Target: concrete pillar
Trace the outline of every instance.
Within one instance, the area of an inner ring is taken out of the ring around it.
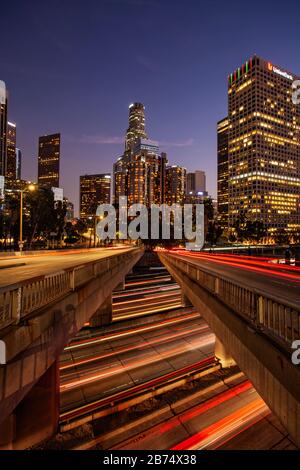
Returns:
[[[15,416],[16,415],[12,414],[4,420],[0,425],[0,450],[12,450],[13,448],[13,442],[15,439]]]
[[[118,285],[114,290],[114,292],[116,292],[120,291],[125,290],[125,277]]]
[[[221,364],[223,368],[230,367],[236,365],[235,361],[234,360],[227,352],[224,347],[223,343],[216,337],[215,344],[215,357],[220,360]]]
[[[59,416],[59,372],[58,361],[56,361],[44,374],[14,410],[13,414],[8,417],[1,425],[0,438],[0,449],[7,449],[22,450],[37,444],[50,437],[58,430]]]
[[[106,299],[104,303],[101,306],[90,319],[90,326],[93,327],[99,327],[103,326],[110,325],[112,321],[112,295],[110,294]]]
[[[183,291],[181,293],[181,303],[182,307],[192,307],[192,305],[190,301],[186,295],[185,295]]]

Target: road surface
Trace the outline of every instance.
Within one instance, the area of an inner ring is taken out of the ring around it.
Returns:
[[[54,273],[64,269],[73,267],[91,261],[99,260],[108,256],[115,255],[125,252],[128,248],[101,248],[89,251],[87,250],[73,250],[70,252],[65,251],[59,254],[55,253],[43,254],[39,256],[25,256],[21,258],[15,258],[12,260],[0,260],[0,288],[17,283],[21,281],[43,275]],[[15,266],[18,262],[21,266]],[[14,267],[9,268],[13,263]],[[8,269],[2,269],[6,267]]]

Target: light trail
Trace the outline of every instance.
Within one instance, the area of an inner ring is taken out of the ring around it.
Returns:
[[[139,317],[155,313],[159,313],[178,308],[182,307],[182,306],[181,302],[178,302],[174,303],[170,303],[167,305],[163,307],[159,308],[156,306],[149,310],[144,310],[146,311],[140,310],[140,311],[136,313],[124,314],[118,314],[117,312],[114,314],[115,318],[113,318],[113,321],[118,321],[121,319],[125,320],[126,319],[131,319],[135,317]]]
[[[167,284],[157,285],[155,287],[149,288],[141,288],[139,289],[137,288],[133,290],[127,291],[114,292],[112,296],[113,299],[117,298],[130,297],[139,295],[150,294],[154,292],[161,292],[167,291],[180,290],[180,286],[175,283],[174,283],[166,285]]]
[[[184,322],[190,319],[196,318],[200,317],[199,313],[195,313],[190,310],[191,313],[186,313],[181,316],[165,320],[161,320],[157,322],[154,322],[149,325],[144,325],[120,332],[112,333],[105,335],[98,336],[91,339],[77,341],[72,342],[72,344],[63,349],[66,351],[76,349],[111,340],[116,339],[135,334],[141,333],[145,331],[150,331],[161,327]]]
[[[242,407],[216,422],[171,448],[170,450],[201,450],[214,447],[217,443],[221,444],[222,438],[227,441],[258,421],[271,412],[261,398],[256,398],[254,401]],[[228,437],[234,431],[234,436]]]
[[[198,333],[202,332],[203,333],[209,331],[209,326],[205,324],[202,326],[197,327],[193,326],[192,328],[182,331],[166,336],[143,342],[132,346],[120,348],[108,353],[105,353],[85,359],[79,359],[73,362],[66,364],[61,365],[59,368],[62,371],[69,369],[73,367],[77,367],[81,365],[90,363],[104,359],[135,350],[147,348],[160,343],[163,341],[165,343],[169,342],[184,336]]]
[[[180,435],[181,428],[188,432],[191,426],[192,430],[198,424],[200,428],[203,426],[202,430],[183,440],[169,447],[170,450],[181,450],[198,449],[201,445],[206,448],[213,444],[214,445],[222,439],[227,439],[230,433],[237,432],[245,423],[247,426],[252,419],[259,419],[258,413],[263,418],[263,413],[270,413],[270,411],[254,389],[250,381],[247,380],[211,398],[204,402],[178,414],[164,422],[153,426],[147,430],[110,448],[122,450],[129,449],[148,449],[150,444],[153,449],[160,449],[160,443],[176,440],[176,429]],[[213,419],[212,423],[205,427],[206,420],[210,421]],[[229,411],[231,407],[235,407],[234,411]],[[222,418],[218,420],[218,414],[221,414]],[[157,442],[157,446],[153,443]]]
[[[108,371],[95,374],[88,377],[79,378],[70,382],[60,385],[60,392],[63,393],[72,389],[77,388],[83,385],[89,384],[114,375],[156,363],[168,358],[173,357],[188,351],[207,346],[213,346],[215,339],[214,334],[212,333],[203,338],[199,338],[192,343],[188,343],[171,348],[166,352],[162,351],[159,355],[153,357],[153,355],[149,356],[145,359],[133,360],[129,361],[126,365],[113,367]]]
[[[91,403],[85,404],[73,409],[60,414],[60,421],[66,421],[84,414],[92,412],[102,406],[110,405],[112,401],[117,402],[130,397],[135,394],[142,392],[149,389],[153,390],[157,387],[162,385],[167,382],[173,380],[180,380],[185,375],[216,364],[215,357],[209,357],[202,360],[158,377],[145,382],[120,392],[118,392],[110,396],[99,399]]]
[[[119,306],[120,305],[124,305],[124,303],[129,304],[140,303],[146,300],[148,301],[146,302],[153,300],[157,300],[159,305],[161,297],[162,298],[165,299],[165,298],[177,296],[181,294],[180,292],[178,293],[170,292],[162,293],[158,294],[160,295],[153,295],[155,296],[150,295],[145,298],[141,299],[140,298],[138,299],[127,300],[126,302],[115,302],[113,303],[113,307]],[[123,309],[119,309],[117,310],[121,310]]]
[[[290,274],[285,272],[280,272],[276,271],[273,267],[267,268],[263,268],[258,266],[254,267],[242,263],[236,262],[231,262],[223,260],[218,259],[212,256],[204,256],[206,255],[197,256],[190,254],[184,253],[183,255],[184,257],[202,259],[216,264],[225,265],[232,267],[236,267],[241,268],[248,271],[266,274],[266,275],[271,276],[288,279],[298,283],[300,281],[300,277],[295,275]]]

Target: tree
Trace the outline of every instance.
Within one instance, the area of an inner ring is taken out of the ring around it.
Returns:
[[[245,231],[244,229],[245,234],[245,238],[256,243],[259,243],[262,239],[264,237],[267,235],[267,231],[262,221],[256,220],[253,221],[247,220],[245,226]]]
[[[274,240],[277,245],[280,245],[289,244],[290,238],[289,234],[287,232],[285,229],[279,229],[281,230],[277,230],[274,235]]]
[[[216,244],[218,240],[221,236],[223,232],[222,228],[220,227],[216,221],[210,221],[208,225],[208,230],[206,236],[206,241],[210,243],[211,245],[212,246]]]

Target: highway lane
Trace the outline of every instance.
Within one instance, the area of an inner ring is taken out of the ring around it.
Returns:
[[[179,450],[214,449],[242,431],[270,414],[270,411],[254,389],[248,380],[236,385],[197,405],[193,406],[171,418],[166,420],[163,424],[156,425],[133,437],[111,448],[115,450],[164,450],[168,449]]]
[[[181,307],[182,303],[181,294],[181,290],[177,283],[174,282],[168,272],[164,267],[155,267],[151,269],[145,269],[141,272],[137,272],[126,276],[125,290],[113,293],[113,321],[125,320],[130,318],[134,318],[165,311]]]
[[[57,272],[61,270],[75,266],[86,262],[99,260],[112,255],[116,255],[125,251],[128,250],[128,247],[121,247],[119,248],[112,247],[108,248],[103,248],[88,250],[72,250],[69,252],[65,251],[60,253],[53,253],[31,256],[25,256],[19,259],[20,264],[26,262],[26,266],[22,265],[14,268],[0,270],[0,287],[5,287],[12,284],[41,275],[45,275]],[[17,258],[13,260],[0,260],[0,266],[8,266],[13,263],[14,264],[18,262]]]
[[[163,375],[213,355],[214,347],[214,336],[202,318],[198,315],[195,319],[188,317],[185,321],[170,323],[163,324],[160,328],[150,329],[148,324],[133,334],[116,336],[101,343],[83,344],[83,348],[67,349],[63,354],[61,364],[61,410],[65,411],[117,392],[128,389],[133,386]]]
[[[185,259],[190,263],[194,265],[206,268],[208,272],[216,273],[218,275],[225,276],[233,281],[239,282],[259,290],[263,290],[266,295],[269,294],[274,297],[278,297],[288,302],[292,302],[300,306],[300,277],[299,273],[285,272],[277,269],[275,264],[273,270],[262,266],[260,262],[255,265],[250,265],[243,261],[227,259],[225,257],[219,258],[213,254],[201,253],[194,254],[189,252],[181,251],[173,254],[181,259]],[[168,253],[172,256],[172,251]]]
[[[113,302],[113,319],[114,321],[147,315],[181,307],[182,304],[181,291],[178,287],[176,290],[173,289],[161,291],[158,288],[155,295],[145,295],[138,299],[127,300],[127,302]]]

